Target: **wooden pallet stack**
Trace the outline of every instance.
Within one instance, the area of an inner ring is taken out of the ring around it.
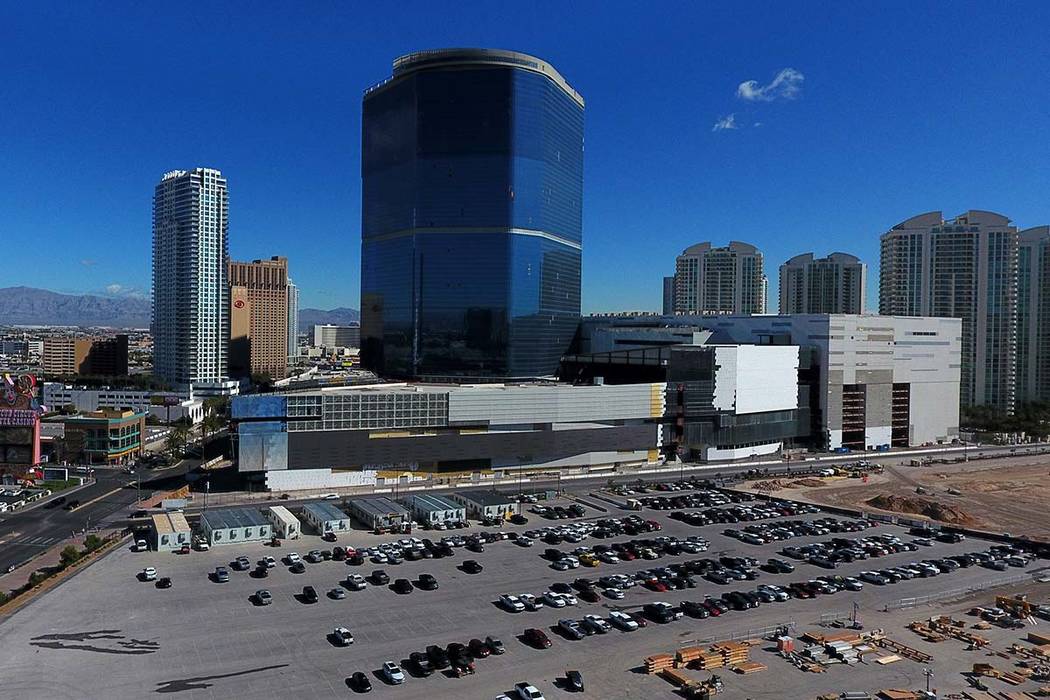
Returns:
[[[699,658],[705,651],[700,647],[683,647],[676,652],[675,659],[675,668],[684,668]]]
[[[747,644],[739,642],[726,641],[713,644],[712,649],[721,653],[723,657],[723,665],[732,668],[749,661],[749,656],[750,648]]]
[[[725,658],[721,651],[713,649],[703,650],[692,663],[692,667],[701,670],[708,670],[722,668],[725,664]]]
[[[645,658],[645,665],[647,674],[654,675],[661,673],[666,669],[672,669],[674,664],[674,657],[669,654],[657,654]]]

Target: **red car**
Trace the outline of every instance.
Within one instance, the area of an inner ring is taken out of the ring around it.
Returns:
[[[470,640],[468,647],[471,654],[476,658],[487,658],[491,653],[491,649],[483,642],[479,639],[475,638]]]
[[[669,589],[666,584],[658,580],[651,580],[646,582],[646,587],[653,591],[658,592],[665,592]]]
[[[552,647],[552,642],[542,630],[535,628],[529,628],[524,631],[524,638],[527,643],[534,647],[541,649],[546,649]]]

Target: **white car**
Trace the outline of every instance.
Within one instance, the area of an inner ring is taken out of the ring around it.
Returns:
[[[607,633],[611,628],[608,622],[596,615],[586,615],[580,623],[586,626],[589,626],[597,632],[601,634]]]
[[[372,563],[379,564],[385,564],[389,562],[388,556],[382,552],[378,552],[370,558]]]
[[[342,646],[347,646],[354,643],[354,638],[350,630],[344,627],[336,627],[333,632],[333,637],[337,643]]]
[[[515,685],[515,690],[520,700],[545,700],[544,697],[537,688],[526,682],[521,682],[516,684]]]
[[[363,590],[368,586],[367,582],[361,575],[355,574],[347,575],[346,584],[351,590]]]
[[[527,537],[518,537],[515,541],[517,545],[524,547],[530,547],[534,544],[533,540]]]
[[[639,628],[638,624],[629,614],[619,611],[612,611],[609,616],[612,623],[624,631],[633,631]]]
[[[301,556],[296,552],[292,551],[294,552],[289,552],[286,556],[286,560],[289,564],[293,564],[300,563],[302,560]]]
[[[567,604],[560,594],[552,591],[548,591],[543,596],[543,601],[547,604],[554,608],[563,608]]]
[[[153,567],[148,567],[143,570],[142,575],[144,581],[152,581],[156,580],[157,576],[157,570]]]
[[[566,556],[561,559],[568,564],[571,569],[579,568],[580,564],[579,559],[575,556]]]
[[[274,568],[276,565],[276,560],[271,556],[266,556],[262,560],[267,568]]]
[[[571,567],[565,559],[559,559],[550,565],[554,570],[559,571],[565,571],[570,569]]]
[[[537,610],[543,606],[543,601],[528,593],[518,594],[519,600],[525,605],[526,609]]]
[[[572,606],[578,605],[578,600],[574,594],[568,593],[559,593],[558,595],[564,600],[567,605]]]
[[[517,596],[510,594],[502,594],[499,599],[500,604],[507,610],[514,613],[523,612],[525,609],[525,605]]]
[[[624,598],[624,593],[621,589],[613,587],[607,588],[602,592],[609,598],[616,600],[620,600]]]
[[[405,678],[404,674],[399,665],[392,661],[387,661],[383,663],[382,671],[383,675],[387,678],[390,683],[395,685],[404,683]]]
[[[147,544],[145,540],[140,539],[135,541],[135,550],[140,552],[149,550]]]
[[[334,493],[327,493],[329,494],[324,494],[321,498],[324,500],[336,500],[339,498],[338,494]]]

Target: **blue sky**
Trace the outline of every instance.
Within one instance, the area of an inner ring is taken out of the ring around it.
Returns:
[[[306,307],[357,306],[359,294],[360,102],[363,89],[389,75],[392,58],[414,50],[447,46],[500,47],[532,53],[553,63],[587,99],[584,218],[584,310],[658,309],[662,278],[680,250],[698,241],[749,241],[765,251],[775,303],[775,268],[796,252],[844,250],[869,262],[869,298],[874,301],[879,233],[916,213],[940,209],[950,216],[972,207],[1000,211],[1024,227],[1050,223],[1050,49],[1045,34],[1050,15],[1047,3],[895,2],[864,3],[538,2],[258,3],[184,4],[101,2],[0,2],[0,247],[9,255],[0,286],[23,284],[72,292],[149,293],[151,208],[152,187],[164,171],[203,165],[221,168],[231,184],[230,252],[237,260],[286,254]],[[714,129],[731,115],[735,129]]]

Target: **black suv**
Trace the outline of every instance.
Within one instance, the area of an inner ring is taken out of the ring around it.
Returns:
[[[442,647],[435,645],[431,645],[426,648],[426,654],[431,664],[434,668],[439,670],[448,668],[450,664],[450,660],[448,655]]]
[[[412,592],[413,587],[410,581],[404,578],[399,578],[394,581],[393,586],[394,591],[400,594],[407,594]]]
[[[438,589],[439,585],[436,579],[432,574],[424,573],[419,575],[418,581],[419,587],[424,590],[433,590]]]
[[[316,603],[318,600],[318,595],[314,587],[308,585],[303,587],[302,595],[304,602],[309,603]]]
[[[390,579],[384,570],[380,569],[373,570],[371,577],[372,581],[377,585],[384,585],[389,583]]]

